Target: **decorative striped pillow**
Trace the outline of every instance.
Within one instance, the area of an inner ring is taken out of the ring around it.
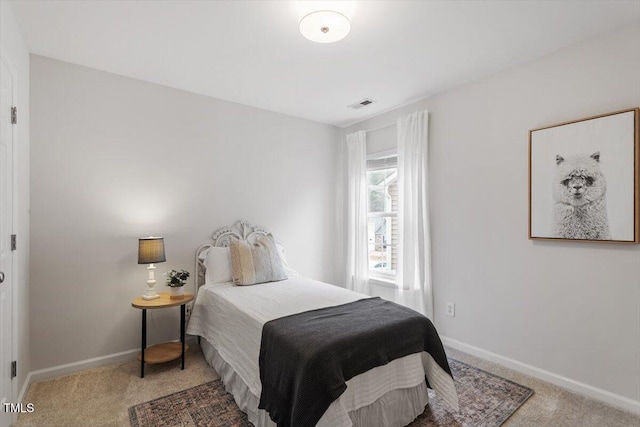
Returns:
[[[237,285],[249,285],[282,280],[287,279],[273,236],[269,234],[258,239],[254,245],[242,240],[231,240],[230,247],[233,282]]]

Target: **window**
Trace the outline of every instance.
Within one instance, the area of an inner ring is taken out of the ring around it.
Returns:
[[[397,180],[398,176],[397,163],[397,155],[375,158],[367,161],[368,207],[368,247],[369,269],[371,276],[390,280],[395,280],[397,257],[398,231],[397,209],[398,205],[398,193]]]

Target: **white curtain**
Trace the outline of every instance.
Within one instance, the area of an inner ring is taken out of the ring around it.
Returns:
[[[360,131],[347,135],[348,165],[348,190],[347,251],[347,288],[357,292],[368,293],[368,286],[367,209],[366,157],[366,131]]]
[[[433,300],[431,282],[431,267],[429,213],[428,199],[429,195],[428,188],[429,184],[428,173],[428,111],[421,111],[397,120],[398,142],[398,187],[399,195],[398,212],[399,240],[397,274],[397,281],[400,289],[415,291],[423,297],[424,314],[433,320]]]

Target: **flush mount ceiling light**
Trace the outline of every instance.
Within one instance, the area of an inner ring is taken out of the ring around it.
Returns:
[[[342,39],[350,32],[350,21],[346,16],[338,12],[329,10],[320,10],[308,14],[301,19],[299,26],[300,32],[305,38],[318,43],[332,43]]]

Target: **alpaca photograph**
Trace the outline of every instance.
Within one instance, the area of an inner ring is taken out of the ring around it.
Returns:
[[[554,207],[553,212],[553,237],[569,239],[611,240],[608,222],[606,202],[606,180],[599,167],[600,153],[596,152],[590,156],[577,156],[566,159],[556,154],[557,173],[553,188]]]
[[[638,149],[639,109],[633,109],[532,130],[529,134],[529,239],[566,240],[594,242],[602,241],[628,243],[638,243],[639,223],[638,190]]]

